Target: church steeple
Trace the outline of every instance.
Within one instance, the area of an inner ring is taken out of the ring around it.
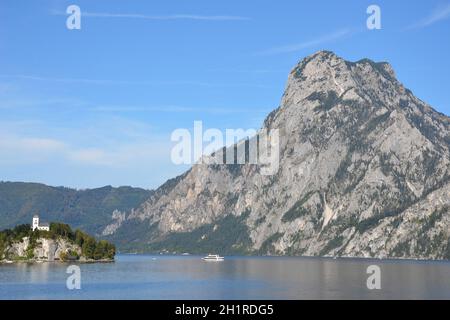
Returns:
[[[34,215],[33,217],[32,224],[32,229],[34,232],[34,230],[39,228],[39,217],[38,215]]]
[[[33,217],[32,224],[32,229],[33,231],[37,229],[37,230],[48,231],[50,230],[50,227],[48,223],[46,223],[40,224],[40,220],[38,215],[34,215]]]

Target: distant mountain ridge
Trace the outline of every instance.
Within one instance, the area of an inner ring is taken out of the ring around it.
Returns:
[[[155,191],[139,208],[121,216],[105,230],[104,234],[115,241],[121,249],[149,251],[204,252],[322,256],[378,257],[450,259],[449,226],[450,222],[450,118],[438,112],[416,97],[397,80],[393,68],[386,62],[379,63],[366,59],[350,63],[330,51],[320,51],[302,60],[290,73],[280,106],[268,115],[264,123],[264,129],[278,128],[280,135],[280,170],[273,176],[263,176],[256,165],[195,165],[183,175],[172,180]]]
[[[0,230],[10,228],[20,224],[30,223],[34,214],[39,214],[43,221],[56,221],[63,222],[92,234],[97,235],[101,233],[107,224],[112,222],[113,213],[127,212],[143,203],[153,192],[139,188],[125,187],[114,188],[109,186],[94,189],[78,190],[62,187],[53,187],[37,183],[13,182],[0,182]]]

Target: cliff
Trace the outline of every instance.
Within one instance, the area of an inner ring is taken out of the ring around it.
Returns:
[[[57,240],[42,238],[37,239],[34,247],[30,249],[30,237],[25,237],[20,240],[11,244],[5,251],[6,256],[13,260],[28,260],[49,261],[66,260],[71,259],[71,255],[75,258],[81,256],[81,247],[72,243],[65,239],[55,239]]]
[[[416,97],[396,77],[393,69],[387,62],[376,62],[366,59],[355,62],[347,61],[331,52],[321,51],[303,59],[290,73],[280,106],[267,116],[262,129],[279,129],[279,170],[273,175],[261,175],[261,167],[253,164],[215,165],[196,164],[185,174],[161,186],[138,208],[117,219],[111,227],[106,227],[104,233],[124,249],[148,251],[208,252],[288,255],[450,259],[449,229],[450,223],[450,119]]]

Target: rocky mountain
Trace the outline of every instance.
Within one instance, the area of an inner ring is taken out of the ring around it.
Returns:
[[[114,188],[110,186],[95,189],[79,190],[61,187],[55,187],[34,183],[0,182],[0,230],[13,227],[20,224],[31,223],[32,216],[38,213],[43,221],[58,221],[66,223],[92,234],[100,234],[106,226],[114,221],[112,217],[116,217],[137,207],[150,197],[152,191],[136,188],[126,187]]]
[[[116,217],[115,221],[104,230],[104,235],[115,240],[121,249],[150,251],[245,253],[322,256],[386,257],[450,259],[450,118],[436,111],[416,97],[397,80],[393,68],[386,62],[377,63],[367,59],[349,63],[331,52],[321,51],[302,60],[291,72],[280,106],[266,117],[263,129],[279,129],[279,169],[274,175],[262,175],[259,166],[254,164],[214,165],[197,164],[181,176],[169,181],[153,193],[138,209]]]

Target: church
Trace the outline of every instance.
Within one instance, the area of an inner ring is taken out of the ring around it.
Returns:
[[[47,223],[40,224],[39,221],[39,217],[38,215],[34,215],[33,217],[32,224],[32,229],[33,231],[37,229],[38,230],[45,231],[49,231],[49,224]]]

